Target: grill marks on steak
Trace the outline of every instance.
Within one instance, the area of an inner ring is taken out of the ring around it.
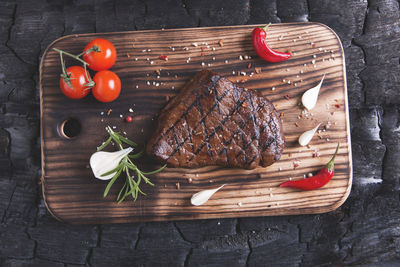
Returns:
[[[208,70],[203,70],[195,75],[185,86],[177,96],[169,102],[160,115],[157,129],[147,146],[147,153],[162,161],[174,167],[196,167],[208,165],[217,165],[252,169],[259,165],[268,166],[280,158],[284,144],[284,140],[280,118],[272,104],[259,93],[254,91],[248,91],[232,83],[228,80]]]

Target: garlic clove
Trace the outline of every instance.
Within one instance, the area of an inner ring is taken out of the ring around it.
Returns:
[[[114,176],[116,172],[105,176],[101,175],[112,170],[116,168],[119,164],[122,159],[134,149],[130,147],[125,149],[114,152],[106,152],[102,151],[96,152],[91,156],[90,161],[90,165],[92,170],[95,177],[101,180],[109,180]]]
[[[301,100],[303,105],[306,109],[310,110],[315,107],[316,104],[318,99],[318,95],[322,84],[325,77],[325,73],[319,84],[316,86],[312,88],[307,90],[303,95]]]
[[[306,146],[312,139],[315,133],[321,124],[320,122],[316,127],[303,133],[299,138],[298,141],[301,146]]]
[[[226,185],[224,183],[223,185],[215,189],[212,189],[204,190],[194,194],[191,198],[191,204],[195,206],[199,206],[202,205],[209,200],[210,197],[223,187]]]

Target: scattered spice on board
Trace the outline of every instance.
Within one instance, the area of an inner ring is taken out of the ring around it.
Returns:
[[[299,161],[295,161],[294,163],[293,161],[293,165],[294,169],[295,169],[300,166]]]

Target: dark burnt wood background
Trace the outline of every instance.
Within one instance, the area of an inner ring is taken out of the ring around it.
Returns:
[[[399,200],[400,130],[399,125],[400,87],[399,49],[400,44],[399,23],[399,2],[394,0],[347,1],[293,0],[263,1],[257,0],[205,1],[16,1],[0,0],[0,227],[0,266],[206,266],[285,266],[376,265],[393,266],[400,263],[400,204]],[[345,50],[350,105],[354,172],[353,188],[348,200],[337,210],[326,214],[176,222],[72,226],[58,222],[49,215],[44,205],[40,187],[39,80],[38,66],[43,50],[55,39],[66,34],[185,27],[249,24],[292,21],[317,21],[328,25],[339,34]]]

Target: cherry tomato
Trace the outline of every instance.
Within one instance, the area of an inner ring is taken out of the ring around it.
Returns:
[[[63,93],[68,97],[74,99],[79,99],[84,97],[89,93],[90,89],[90,88],[84,85],[88,83],[88,81],[86,77],[84,68],[79,66],[71,66],[66,69],[67,74],[70,75],[71,80],[70,81],[72,85],[73,89],[67,84],[63,78],[60,78],[60,87]],[[88,75],[90,75],[89,72]]]
[[[97,72],[93,79],[95,85],[92,89],[92,93],[96,99],[102,102],[110,102],[114,100],[119,96],[121,89],[121,82],[119,77],[112,71],[105,70]]]
[[[95,39],[88,43],[84,50],[85,51],[94,47],[99,49],[100,52],[93,51],[88,53],[83,53],[83,59],[89,64],[89,68],[93,70],[98,71],[106,70],[110,68],[115,64],[117,56],[116,50],[113,44],[107,40],[98,38],[99,39]]]

